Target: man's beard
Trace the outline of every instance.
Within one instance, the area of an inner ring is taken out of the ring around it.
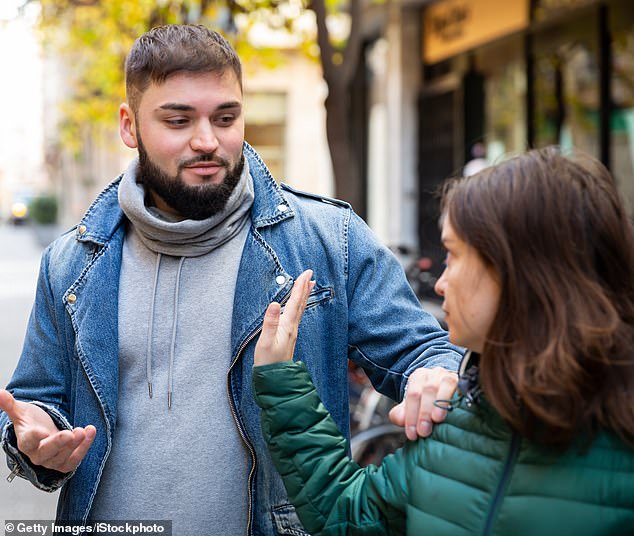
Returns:
[[[212,154],[201,155],[180,163],[178,167],[176,176],[171,176],[166,173],[150,159],[139,137],[138,142],[139,161],[138,174],[138,181],[142,183],[146,189],[146,195],[151,191],[158,196],[181,216],[187,219],[198,220],[204,220],[224,210],[228,200],[238,183],[240,179],[244,165],[244,154],[241,152],[240,159],[232,169],[226,160],[216,157]],[[198,162],[208,162],[210,161],[221,163],[225,167],[226,175],[221,184],[204,184],[193,186],[185,184],[181,176],[182,169]]]

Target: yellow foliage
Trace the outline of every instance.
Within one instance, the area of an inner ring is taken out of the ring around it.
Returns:
[[[154,25],[169,23],[200,23],[216,28],[231,28],[228,37],[233,43],[247,70],[255,65],[276,68],[284,61],[284,51],[267,48],[254,48],[248,41],[248,32],[254,21],[264,21],[294,33],[294,19],[307,9],[307,0],[240,0],[234,1],[200,0],[40,0],[41,12],[39,28],[47,50],[60,58],[60,66],[66,73],[69,95],[62,107],[63,119],[60,135],[63,145],[79,152],[83,133],[92,126],[98,130],[106,127],[115,128],[120,103],[125,100],[124,79],[124,58],[136,38]],[[320,56],[313,34],[305,35],[305,30],[300,36],[298,48],[314,60]],[[230,22],[237,13],[247,21],[239,30]],[[344,0],[327,0],[329,11],[342,7]]]

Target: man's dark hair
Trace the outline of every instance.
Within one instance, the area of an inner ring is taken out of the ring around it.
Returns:
[[[242,74],[241,63],[234,49],[222,35],[201,25],[166,25],[153,28],[138,38],[129,53],[125,63],[127,100],[133,111],[137,110],[142,95],[151,83],[161,84],[172,74],[180,72],[203,73],[223,73],[229,69],[233,70],[242,89]]]

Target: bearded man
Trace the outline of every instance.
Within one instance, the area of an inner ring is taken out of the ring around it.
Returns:
[[[449,398],[460,354],[431,315],[422,310],[397,261],[346,203],[296,191],[275,182],[257,153],[245,142],[241,63],[231,45],[218,33],[201,26],[171,25],[152,29],[136,41],[126,61],[126,103],[120,106],[120,135],[127,147],[138,149],[138,159],[98,196],[79,223],[44,252],[34,306],[19,364],[6,391],[0,391],[2,441],[11,471],[47,491],[61,488],[57,519],[87,524],[103,520],[167,520],[178,535],[305,534],[270,459],[260,430],[258,409],[250,391],[255,341],[270,301],[287,301],[295,278],[307,268],[314,269],[316,283],[310,297],[296,354],[304,357],[324,401],[342,430],[348,430],[347,357],[362,365],[379,391],[399,400],[413,371],[403,412],[409,435],[427,434],[433,398]]]

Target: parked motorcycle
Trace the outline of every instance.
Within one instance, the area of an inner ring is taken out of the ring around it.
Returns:
[[[406,437],[402,428],[391,423],[388,414],[395,403],[375,390],[365,373],[361,368],[351,362],[348,369],[350,402],[351,452],[353,459],[363,466],[370,464],[379,464],[386,455],[395,451],[406,442]],[[441,307],[441,298],[436,295],[434,289],[438,274],[442,271],[442,266],[435,266],[433,260],[406,246],[397,246],[391,248],[403,264],[405,273],[409,283],[419,299],[424,309],[433,315],[445,329],[444,314]]]
[[[393,452],[405,443],[406,439],[403,428],[392,424],[388,416],[390,410],[395,404],[392,400],[376,391],[363,370],[350,361],[348,369],[350,399],[351,451],[352,458],[364,467],[370,464],[379,464],[386,455]]]

